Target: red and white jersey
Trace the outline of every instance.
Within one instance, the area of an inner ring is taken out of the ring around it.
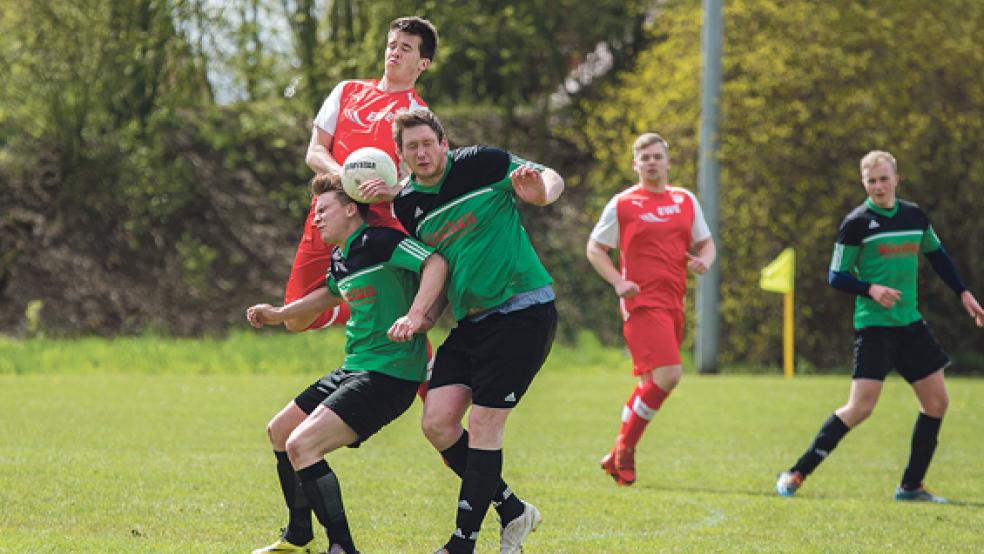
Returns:
[[[654,193],[637,184],[616,195],[608,202],[591,234],[591,239],[608,247],[618,248],[622,277],[638,284],[641,292],[633,298],[621,299],[624,318],[635,308],[683,309],[683,301],[686,290],[687,266],[687,254],[693,244],[709,238],[710,232],[697,199],[690,191],[678,187],[666,186],[663,193]]]
[[[413,89],[396,92],[385,92],[377,88],[379,80],[347,80],[339,83],[326,99],[314,120],[314,124],[334,137],[330,149],[332,155],[339,164],[343,164],[346,157],[353,151],[363,147],[372,146],[383,150],[390,154],[395,164],[399,165],[395,144],[392,137],[392,122],[396,114],[401,111],[428,107]]]
[[[345,80],[336,85],[324,102],[314,120],[314,125],[333,136],[330,153],[339,164],[343,164],[350,153],[360,148],[370,146],[382,149],[390,155],[397,167],[401,168],[392,134],[392,121],[398,112],[428,107],[414,89],[395,92],[385,92],[378,88],[379,80]],[[402,229],[392,212],[390,203],[378,203],[371,206],[369,221],[370,225],[382,225]]]

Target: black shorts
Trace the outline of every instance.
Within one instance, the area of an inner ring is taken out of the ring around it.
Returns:
[[[852,377],[883,381],[891,370],[895,369],[910,385],[949,365],[950,360],[924,321],[920,320],[909,325],[898,327],[869,327],[856,331],[854,346],[854,367]]]
[[[493,408],[513,408],[525,393],[549,354],[557,327],[557,313],[553,301],[505,314],[492,314],[478,322],[460,321],[437,351],[429,389],[456,384],[468,386],[472,392],[472,404]]]
[[[400,379],[382,373],[367,371],[356,372],[339,368],[315,382],[294,399],[299,408],[309,415],[319,404],[323,404],[339,416],[360,437],[348,447],[356,448],[363,442],[406,411],[412,404],[420,384],[419,382]]]

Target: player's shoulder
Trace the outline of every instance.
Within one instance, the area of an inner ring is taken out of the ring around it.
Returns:
[[[846,214],[846,216],[842,219],[841,226],[844,226],[866,221],[872,217],[873,213],[868,207],[866,203],[861,203]]]
[[[366,241],[370,244],[396,244],[403,240],[407,235],[401,231],[388,227],[377,227],[368,227],[365,231]]]
[[[670,195],[673,201],[678,204],[689,201],[691,203],[695,205],[699,205],[699,202],[695,194],[690,190],[686,188],[677,186],[667,185],[666,190]]]
[[[640,184],[633,184],[614,194],[609,201],[614,202],[619,202],[630,201],[638,197],[645,191]]]
[[[508,152],[497,147],[481,144],[461,147],[452,150],[451,153],[452,160],[456,163],[483,162],[497,159],[508,160],[510,156]]]
[[[926,213],[925,211],[918,203],[902,199],[897,200],[900,212],[904,211],[918,214],[925,215]]]
[[[397,187],[397,191],[392,202],[394,209],[398,214],[401,208],[406,208],[411,201],[413,196],[418,193],[416,192],[411,184],[411,176],[407,175],[400,180]]]

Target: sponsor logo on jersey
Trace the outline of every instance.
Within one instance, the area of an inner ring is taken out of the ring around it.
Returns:
[[[661,206],[657,208],[657,214],[662,217],[680,214],[682,213],[681,207],[677,204],[667,206]]]
[[[504,399],[504,401],[509,402],[516,402],[516,397],[514,392],[510,392]]]
[[[908,243],[896,244],[879,244],[877,247],[878,253],[883,257],[893,258],[896,257],[911,257],[918,254],[918,246],[916,243],[906,242]]]
[[[422,209],[418,206],[417,206],[414,213],[414,217],[417,218],[418,218],[424,213]]]
[[[684,201],[684,196],[679,194],[672,194],[671,197],[674,203],[677,204],[682,204]]]
[[[344,299],[351,305],[356,305],[374,302],[377,293],[373,285],[368,285],[364,287],[358,287],[349,289],[343,292]]]
[[[880,227],[880,226],[877,221],[873,220],[871,220],[868,226],[868,229],[875,229]]]
[[[455,220],[449,221],[443,225],[437,230],[424,236],[423,241],[429,246],[433,246],[449,238],[448,243],[462,236],[462,232],[477,223],[476,219],[472,211]]]
[[[640,219],[643,221],[652,223],[661,222],[666,222],[670,219],[661,218],[649,212],[648,212],[640,216]]]

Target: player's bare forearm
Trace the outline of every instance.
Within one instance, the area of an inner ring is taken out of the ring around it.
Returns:
[[[437,300],[444,295],[449,266],[443,256],[437,253],[433,253],[423,262],[419,288],[408,314],[423,319]]]
[[[706,273],[714,262],[716,258],[716,248],[712,238],[708,238],[695,244],[694,250],[694,254],[688,254],[688,267],[693,271],[699,275]]]
[[[306,164],[316,173],[329,173],[341,175],[342,171],[341,165],[332,155],[329,148],[333,138],[331,134],[327,133],[316,126],[312,128],[312,134],[305,159]]]
[[[593,239],[589,239],[586,249],[586,255],[590,263],[597,273],[612,286],[617,296],[621,297],[630,298],[636,295],[640,292],[640,287],[635,282],[625,279],[617,269],[608,254],[609,248]]]
[[[304,330],[323,312],[340,304],[342,299],[331,294],[327,288],[323,286],[297,300],[279,308],[279,314],[285,327],[292,332],[299,332]]]
[[[546,167],[542,173],[542,177],[544,185],[544,189],[545,203],[541,205],[549,205],[556,201],[562,194],[565,188],[565,183],[562,177],[554,170]]]
[[[615,267],[609,255],[609,248],[590,238],[586,247],[586,256],[589,262],[598,274],[606,281],[610,284],[614,285],[617,280],[621,278],[621,274]]]
[[[435,319],[429,317],[429,313],[432,308],[444,294],[448,269],[448,265],[445,259],[439,254],[433,252],[424,262],[422,266],[420,285],[408,313],[397,320],[388,331],[388,336],[392,341],[401,342],[410,340],[414,334],[426,331],[433,326]]]

